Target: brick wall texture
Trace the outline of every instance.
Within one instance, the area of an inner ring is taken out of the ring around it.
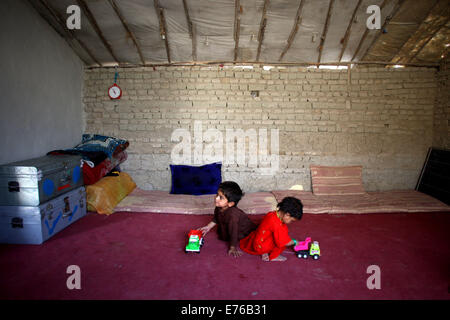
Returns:
[[[121,100],[110,100],[106,91],[114,80],[114,69],[106,68],[86,70],[84,88],[85,132],[110,135],[130,140],[128,160],[120,167],[132,176],[138,186],[144,189],[170,190],[171,180],[169,164],[173,162],[172,151],[182,140],[172,141],[175,129],[184,129],[184,142],[191,142],[190,159],[197,159],[190,164],[207,163],[210,158],[202,157],[202,152],[213,145],[227,154],[224,141],[228,131],[262,134],[267,133],[268,153],[277,154],[279,159],[278,170],[269,174],[259,171],[263,160],[249,164],[250,154],[257,154],[265,139],[258,137],[256,147],[247,140],[245,164],[230,161],[222,167],[223,180],[235,180],[246,192],[287,189],[294,185],[302,185],[305,190],[311,190],[310,165],[363,165],[363,184],[367,191],[414,188],[423,165],[428,148],[433,144],[434,123],[441,112],[448,111],[448,91],[445,100],[439,97],[440,88],[438,71],[433,68],[407,68],[361,67],[343,70],[314,69],[295,67],[275,67],[267,71],[262,66],[256,65],[251,68],[231,66],[131,68],[118,68],[118,85],[124,90]],[[208,138],[207,129],[221,133],[214,145]],[[272,140],[278,140],[278,150],[269,148]],[[195,126],[202,129],[202,135],[195,134]],[[441,144],[448,143],[448,137],[439,138]],[[271,136],[271,129],[277,130],[278,136]]]

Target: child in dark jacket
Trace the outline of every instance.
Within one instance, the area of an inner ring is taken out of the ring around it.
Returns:
[[[204,237],[211,229],[217,225],[217,230],[219,239],[229,242],[228,254],[237,257],[242,256],[242,251],[239,250],[239,241],[244,238],[257,228],[256,226],[242,210],[237,207],[238,202],[242,199],[243,193],[241,189],[237,183],[232,181],[228,181],[220,183],[215,199],[215,206],[214,216],[211,222],[207,225],[198,229],[203,232]]]

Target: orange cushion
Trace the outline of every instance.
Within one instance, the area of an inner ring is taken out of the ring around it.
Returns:
[[[131,176],[124,172],[120,172],[118,176],[105,176],[97,182],[91,185],[86,186],[86,192],[87,210],[99,213],[100,214],[112,214],[116,205],[120,202],[132,191],[137,187]]]

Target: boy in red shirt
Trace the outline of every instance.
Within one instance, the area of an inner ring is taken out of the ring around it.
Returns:
[[[297,241],[289,237],[287,224],[301,219],[303,212],[303,205],[299,199],[292,197],[285,197],[278,205],[278,210],[268,213],[256,230],[240,241],[240,248],[245,252],[256,255],[261,255],[264,261],[285,261],[286,257],[280,255],[286,246],[296,245]]]
[[[256,225],[249,218],[241,209],[237,208],[237,205],[244,194],[238,184],[232,181],[225,181],[220,184],[215,199],[215,203],[216,207],[214,212],[214,216],[211,222],[207,225],[198,229],[203,232],[204,237],[211,229],[217,225],[217,230],[219,239],[229,242],[229,247],[228,254],[238,258],[242,253],[239,249],[239,240],[247,236],[252,231],[256,229]]]

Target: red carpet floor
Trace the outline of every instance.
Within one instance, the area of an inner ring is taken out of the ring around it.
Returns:
[[[339,299],[450,299],[450,213],[410,214],[320,215],[304,215],[303,219],[290,225],[290,236],[301,240],[308,236],[320,242],[322,256],[320,260],[300,260],[289,249],[283,254],[289,258],[284,262],[263,262],[259,256],[244,255],[238,259],[227,256],[227,244],[217,239],[215,229],[206,236],[205,244],[200,254],[184,254],[187,231],[207,224],[213,216],[204,216],[139,213],[117,213],[107,216],[90,213],[41,245],[0,245],[0,299],[162,299],[215,300],[256,299],[260,300]],[[81,273],[81,289],[68,290],[66,284],[69,275],[66,271],[69,265],[79,265]],[[381,289],[369,290],[366,285],[369,265],[378,265],[381,272]],[[262,216],[250,216],[259,222]]]

